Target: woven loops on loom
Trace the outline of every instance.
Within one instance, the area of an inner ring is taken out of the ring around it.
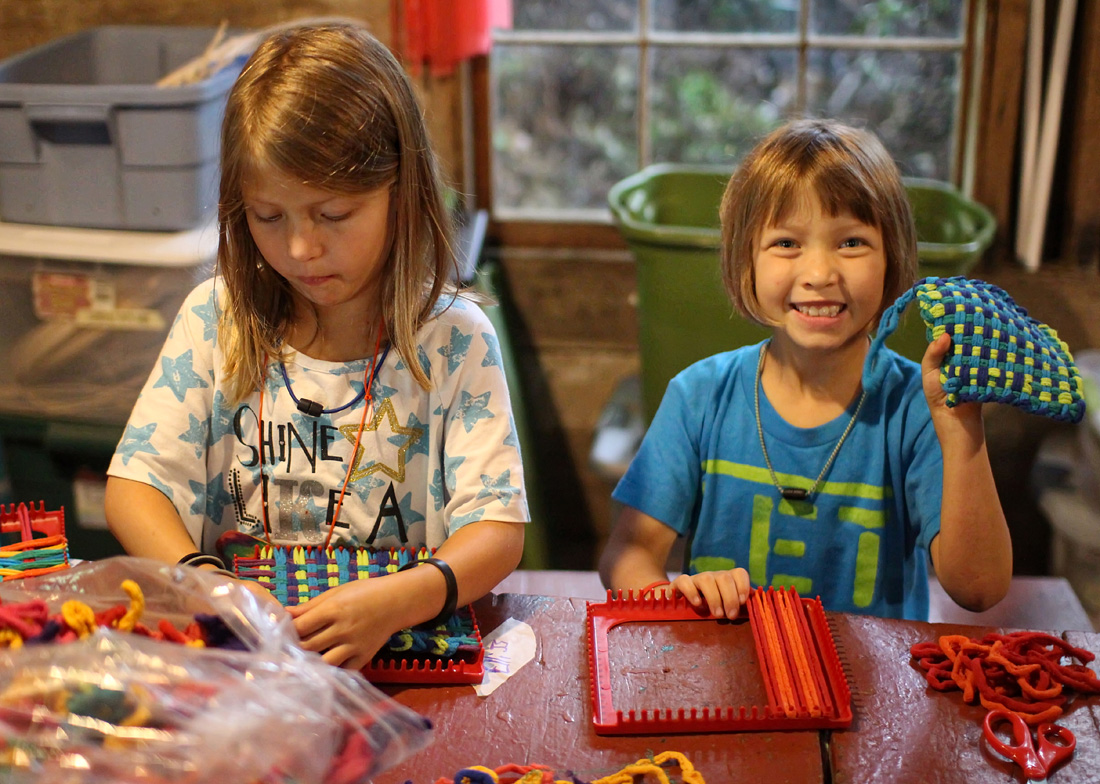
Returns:
[[[255,580],[268,589],[284,607],[301,604],[329,589],[354,580],[367,579],[395,573],[406,564],[431,558],[432,551],[425,547],[415,550],[397,548],[377,551],[339,547],[321,548],[298,546],[257,545],[255,558],[236,556],[235,567],[238,577]],[[423,626],[400,630],[390,637],[386,647],[390,652],[450,658],[461,652],[476,650],[480,645],[469,609],[460,607],[449,619],[433,627]]]

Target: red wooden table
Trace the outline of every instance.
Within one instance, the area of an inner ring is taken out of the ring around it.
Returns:
[[[598,736],[593,729],[585,635],[586,600],[510,593],[488,596],[475,605],[483,635],[511,617],[531,625],[537,639],[536,657],[488,697],[478,697],[471,686],[385,687],[398,701],[431,718],[436,730],[433,744],[375,780],[377,784],[431,783],[470,765],[545,764],[561,776],[568,770],[585,780],[607,775],[640,758],[671,750],[684,752],[710,784],[729,782],[890,782],[967,782],[1025,782],[1019,769],[991,754],[979,740],[984,708],[963,704],[960,693],[931,691],[908,655],[911,644],[953,632],[975,637],[1006,627],[917,623],[835,614],[829,615],[853,692],[854,721],[848,730],[726,733],[656,736]],[[616,707],[646,707],[652,704],[696,704],[707,695],[721,705],[752,704],[759,680],[747,625],[705,621],[637,628],[618,647]],[[1051,775],[1051,782],[1100,782],[1100,698],[1078,701],[1060,722],[1077,733],[1077,756]],[[1058,583],[1036,583],[1014,598],[1020,609],[1050,605]],[[1070,631],[1063,635],[1073,644],[1100,654],[1100,633]]]

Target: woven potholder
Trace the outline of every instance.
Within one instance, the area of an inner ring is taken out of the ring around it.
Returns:
[[[372,579],[391,574],[412,561],[422,561],[433,554],[427,547],[416,550],[401,548],[379,550],[269,545],[261,543],[253,546],[252,553],[233,555],[233,570],[240,578],[258,581],[285,607],[301,604],[335,586],[362,579]],[[379,682],[480,683],[484,674],[484,650],[473,606],[458,606],[450,618],[437,625],[424,625],[397,631],[363,672],[370,680]]]
[[[941,366],[941,380],[949,408],[963,402],[994,402],[1010,405],[1061,421],[1078,422],[1085,412],[1081,380],[1069,348],[1051,327],[1036,321],[1003,290],[987,282],[960,277],[928,277],[917,283],[884,312],[865,367],[865,385],[876,383],[874,359],[885,339],[895,331],[902,313],[912,300],[917,300],[929,343],[947,331],[953,343]]]

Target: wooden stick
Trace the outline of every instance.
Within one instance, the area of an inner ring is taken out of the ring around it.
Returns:
[[[1019,185],[1015,250],[1017,258],[1023,260],[1028,242],[1028,234],[1032,222],[1034,169],[1037,151],[1043,76],[1042,71],[1044,43],[1045,1],[1031,2],[1026,71],[1021,172]]]
[[[1066,80],[1073,34],[1073,24],[1076,14],[1077,0],[1061,0],[1043,114],[1043,122],[1034,185],[1033,221],[1029,227],[1023,260],[1028,271],[1035,271],[1040,267],[1043,241],[1045,236],[1061,120]]]

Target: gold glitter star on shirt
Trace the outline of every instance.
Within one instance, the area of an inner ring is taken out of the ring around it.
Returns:
[[[381,471],[398,482],[403,482],[405,478],[405,467],[406,451],[423,435],[423,428],[413,427],[404,427],[399,424],[391,399],[387,398],[376,410],[370,423],[365,425],[364,432],[377,431],[384,417],[387,420],[392,433],[408,437],[398,449],[396,469],[380,461],[374,461],[366,468],[359,468],[364,452],[362,443],[356,451],[351,474],[352,482]],[[359,425],[346,425],[339,428],[340,432],[354,445]]]

